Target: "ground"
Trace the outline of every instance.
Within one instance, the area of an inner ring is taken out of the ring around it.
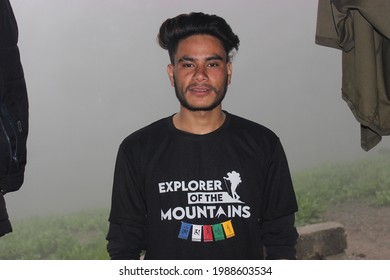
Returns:
[[[376,260],[381,259],[390,260],[390,207],[374,207],[368,203],[355,201],[335,205],[324,213],[324,217],[326,221],[333,221],[341,223],[345,228],[347,236],[348,247],[346,251],[345,259],[361,259]]]

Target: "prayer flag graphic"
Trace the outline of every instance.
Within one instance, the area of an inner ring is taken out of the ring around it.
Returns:
[[[211,225],[204,225],[203,228],[203,234],[204,242],[212,242],[213,240],[213,236],[212,229]]]
[[[201,242],[202,236],[202,225],[192,225],[192,241]]]
[[[232,224],[231,220],[227,221],[223,223],[222,222],[222,226],[223,226],[226,237],[226,238],[230,238],[235,236],[235,234]]]
[[[223,231],[223,228],[221,224],[216,224],[212,225],[213,234],[214,234],[215,241],[217,241],[225,239]]]
[[[235,233],[232,222],[231,220],[212,225],[202,225],[192,224],[184,222],[181,222],[181,225],[179,233],[178,238],[188,240],[191,233],[190,240],[196,242],[209,242],[218,241],[234,237]]]
[[[191,224],[183,222],[182,221],[181,229],[180,227],[179,235],[178,237],[182,239],[188,239],[189,233],[190,233],[191,225]]]

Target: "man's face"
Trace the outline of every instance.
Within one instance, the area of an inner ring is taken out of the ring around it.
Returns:
[[[174,59],[174,65],[170,64],[167,70],[171,83],[175,88],[176,95],[182,106],[187,109],[193,111],[209,111],[218,107],[224,98],[227,88],[231,81],[232,67],[232,63],[227,61],[227,55],[219,39],[209,35],[194,35],[180,41]]]

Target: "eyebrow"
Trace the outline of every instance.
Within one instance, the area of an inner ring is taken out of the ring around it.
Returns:
[[[193,62],[197,60],[199,60],[195,58],[190,56],[185,55],[178,60],[179,63],[184,61],[188,61]],[[222,57],[218,55],[211,55],[213,56],[206,57],[206,61],[219,60],[224,61],[223,57]]]

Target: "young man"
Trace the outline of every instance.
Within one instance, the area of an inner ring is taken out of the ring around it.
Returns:
[[[112,259],[139,259],[142,250],[146,250],[145,259],[263,259],[294,259],[297,234],[294,224],[294,213],[298,210],[286,158],[278,137],[270,130],[260,125],[223,111],[221,105],[232,76],[231,51],[238,50],[239,40],[225,20],[217,16],[200,13],[192,13],[177,16],[162,23],[158,37],[160,46],[169,52],[171,63],[167,69],[168,76],[181,105],[178,113],[158,121],[132,134],[124,140],[119,149],[115,171],[107,249]]]

